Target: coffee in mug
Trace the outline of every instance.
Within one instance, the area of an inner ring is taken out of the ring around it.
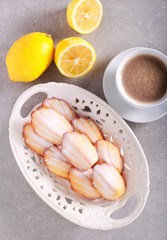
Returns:
[[[134,57],[127,62],[123,68],[121,74],[123,87],[128,95],[135,100],[144,103],[151,103],[160,100],[165,94],[167,90],[167,68],[165,64],[162,60],[155,56],[150,54],[141,54],[139,55]]]
[[[167,56],[160,52],[154,49],[146,48],[142,48],[134,50],[123,58],[118,67],[116,73],[116,83],[117,89],[120,95],[126,102],[134,107],[138,108],[142,108],[153,107],[161,104],[167,101]]]

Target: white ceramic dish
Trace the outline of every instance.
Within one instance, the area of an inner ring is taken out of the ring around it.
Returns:
[[[150,107],[146,109],[142,109],[136,108],[130,105],[123,100],[118,92],[115,81],[116,77],[116,71],[119,65],[123,58],[127,56],[127,55],[135,50],[145,49],[146,48],[142,48],[138,47],[139,48],[132,48],[124,51],[119,54],[114,58],[112,60],[107,67],[104,74],[103,81],[103,88],[105,96],[109,104],[125,119],[133,122],[142,123],[150,122],[158,119],[162,117],[166,114],[167,114],[167,102],[153,107]]]
[[[145,205],[149,191],[149,172],[146,158],[138,141],[132,131],[118,114],[107,104],[102,100],[93,94],[79,87],[72,85],[51,82],[51,83],[37,85],[29,89],[22,94],[14,105],[9,124],[9,138],[11,147],[17,163],[22,173],[30,185],[43,201],[64,217],[73,222],[81,226],[89,228],[106,230],[125,226],[134,220],[141,212]],[[55,175],[51,175],[44,166],[41,158],[25,146],[22,134],[23,125],[30,121],[30,113],[26,118],[22,118],[20,112],[25,102],[33,95],[41,92],[46,93],[48,97],[56,97],[66,100],[69,104],[75,108],[77,113],[84,116],[89,116],[97,122],[104,133],[107,133],[106,139],[111,139],[117,143],[121,150],[125,163],[124,175],[126,182],[126,192],[119,200],[111,202],[102,199],[96,200],[89,200],[79,196],[71,190],[67,180],[63,180]],[[112,213],[123,206],[132,195],[136,195],[137,199],[137,204],[129,215],[120,219],[114,219],[110,217]]]

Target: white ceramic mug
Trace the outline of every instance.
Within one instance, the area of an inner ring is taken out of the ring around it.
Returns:
[[[162,98],[154,102],[148,103],[146,103],[140,102],[130,97],[125,90],[122,83],[122,71],[127,62],[133,58],[139,55],[144,54],[148,54],[157,57],[167,66],[167,56],[162,53],[159,51],[153,49],[147,48],[142,48],[133,51],[124,57],[120,63],[117,70],[116,75],[116,84],[118,91],[120,95],[123,99],[125,101],[132,106],[137,108],[144,109],[149,107],[153,107],[161,104],[167,101],[167,91],[166,93]]]

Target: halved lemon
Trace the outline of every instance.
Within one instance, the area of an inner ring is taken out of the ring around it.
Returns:
[[[65,76],[69,77],[70,78],[76,78],[85,75],[92,67],[96,59],[96,56],[94,48],[86,41],[80,38],[76,37],[71,37],[73,38],[68,38],[64,39],[57,44],[54,57],[55,63],[60,72]]]
[[[103,10],[101,2],[98,0],[72,0],[68,6],[67,11],[67,19],[68,23],[73,29],[82,34],[87,34],[93,31],[98,27],[100,23],[102,18]]]

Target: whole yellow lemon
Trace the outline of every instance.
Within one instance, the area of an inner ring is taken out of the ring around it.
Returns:
[[[12,81],[28,82],[32,81],[36,79],[47,69],[51,62],[53,58],[54,54],[54,44],[52,39],[51,36],[45,33],[38,32],[34,32],[26,35],[22,37],[14,43],[8,52],[6,58],[6,63],[8,71],[9,77]]]

